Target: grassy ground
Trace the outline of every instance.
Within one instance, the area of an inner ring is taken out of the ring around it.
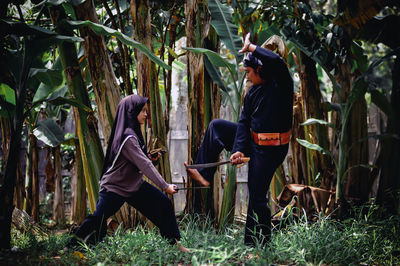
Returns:
[[[168,245],[167,241],[160,236],[156,229],[146,229],[139,227],[131,231],[118,231],[112,236],[108,236],[95,247],[84,247],[83,256],[72,251],[64,252],[63,248],[71,236],[67,233],[53,234],[41,238],[28,233],[21,234],[13,230],[12,251],[0,253],[0,265],[69,265],[73,264],[96,265],[129,265],[182,264],[186,265],[223,264],[243,264],[266,265],[270,264],[323,265],[400,265],[400,217],[394,216],[378,219],[371,212],[360,212],[356,217],[341,221],[335,221],[328,218],[317,218],[315,222],[311,223],[303,219],[296,219],[290,214],[284,224],[278,225],[274,228],[271,241],[264,247],[248,248],[243,243],[243,226],[237,225],[231,225],[222,232],[217,232],[207,220],[187,216],[181,220],[179,224],[182,235],[182,243],[192,251],[188,253],[179,253],[175,246]]]

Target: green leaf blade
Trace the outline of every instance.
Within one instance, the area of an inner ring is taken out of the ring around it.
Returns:
[[[103,36],[113,36],[119,39],[124,44],[132,46],[137,49],[143,53],[151,60],[155,63],[168,70],[172,68],[154,54],[148,47],[134,40],[122,33],[116,30],[110,28],[103,25],[92,22],[87,20],[85,21],[71,21],[63,20],[59,23],[61,27],[65,27],[74,29],[79,28],[85,26],[89,27],[92,30],[97,34]]]
[[[39,122],[37,127],[33,130],[33,133],[36,137],[38,139],[45,143],[47,145],[53,147],[55,147],[59,145],[63,142],[64,142],[64,134],[61,128],[54,119],[48,118],[47,119]]]
[[[218,0],[209,0],[208,5],[212,18],[210,23],[214,28],[222,41],[235,57],[236,57],[237,61],[242,61],[243,55],[238,52],[242,47],[242,40],[238,34],[238,28],[232,21],[232,17],[233,11],[229,7],[224,5]]]
[[[331,155],[330,151],[323,148],[317,144],[314,144],[307,141],[308,140],[300,139],[296,138],[296,141],[301,145],[309,149],[318,151],[322,153],[323,154]]]

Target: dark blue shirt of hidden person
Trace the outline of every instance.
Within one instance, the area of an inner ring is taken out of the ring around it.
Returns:
[[[251,87],[245,97],[242,112],[239,120],[232,154],[238,151],[243,152],[245,156],[249,156],[251,138],[249,129],[257,133],[283,133],[288,131],[292,128],[293,105],[293,81],[285,62],[278,55],[271,51],[257,46],[256,50],[251,54],[262,61],[263,65],[260,72],[260,76],[265,82],[259,85]]]

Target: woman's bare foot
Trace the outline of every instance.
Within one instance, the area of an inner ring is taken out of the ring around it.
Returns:
[[[179,251],[186,253],[190,252],[191,251],[187,248],[183,246],[182,245],[180,241],[179,240],[176,244],[178,248]]]
[[[210,184],[198,171],[197,169],[191,169],[187,167],[188,165],[186,161],[184,164],[186,168],[186,170],[188,174],[191,178],[195,180],[203,186],[209,186]]]

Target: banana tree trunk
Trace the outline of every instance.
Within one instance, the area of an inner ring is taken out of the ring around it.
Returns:
[[[164,78],[165,82],[165,96],[166,100],[165,107],[165,111],[164,116],[165,120],[166,132],[170,131],[169,130],[170,105],[171,101],[172,81],[172,69],[167,71],[167,73],[165,73],[165,69],[163,69]],[[177,28],[179,23],[179,19],[173,19],[171,24],[169,25],[169,29],[167,33],[169,37],[169,49],[173,50],[174,49],[177,36]],[[171,53],[168,53],[168,65],[171,67],[175,58]],[[179,15],[179,9],[174,9],[172,13],[171,12],[171,16],[178,17]],[[160,55],[163,56],[165,55]]]
[[[168,151],[167,140],[165,128],[165,123],[158,82],[158,75],[156,67],[145,54],[136,49],[135,52],[135,61],[137,77],[137,86],[138,94],[149,98],[151,103],[150,115],[151,119],[151,123],[150,127],[156,142],[150,141],[154,145]],[[131,0],[131,10],[132,22],[134,26],[133,35],[135,40],[140,42],[147,46],[153,52],[150,8],[148,0]],[[160,173],[166,181],[168,183],[172,183],[169,158],[169,154],[167,151],[160,159],[159,165],[157,167]],[[131,217],[132,223],[138,216],[133,209],[129,210],[125,209],[123,213],[124,213],[126,217]],[[145,133],[146,139],[150,139],[146,135]]]
[[[187,68],[189,105],[188,132],[189,136],[188,155],[188,162],[193,163],[199,148],[205,131],[204,120],[204,76],[205,68],[202,54],[196,54],[188,51],[187,56]],[[208,34],[210,17],[209,19],[206,3],[198,0],[190,0],[186,2],[185,8],[186,24],[186,35],[187,47],[204,47],[204,40]],[[188,212],[201,212],[198,207],[195,209],[196,202],[201,202],[202,200],[199,195],[195,195],[193,191],[188,191],[187,195],[186,210]],[[188,186],[192,185],[191,179],[188,179]]]
[[[140,94],[149,98],[151,103],[151,127],[153,135],[156,140],[155,145],[168,151],[167,142],[167,136],[162,104],[160,94],[157,69],[155,64],[142,53],[139,51],[135,51],[135,63],[137,71],[137,86],[139,94]],[[151,29],[151,20],[149,2],[146,0],[141,0],[139,1],[131,1],[131,8],[132,20],[134,27],[134,39],[143,43],[153,52],[153,47]],[[169,159],[169,153],[167,152],[160,158],[159,169],[160,173],[168,184],[172,182]]]
[[[304,118],[303,122],[310,118],[314,118],[327,121],[327,114],[325,109],[323,106],[323,99],[320,91],[318,78],[316,70],[316,66],[314,61],[303,53],[301,53],[301,65],[299,74],[300,78],[300,85]],[[330,184],[332,180],[333,166],[328,156],[314,150],[306,149],[307,157],[308,180],[307,184],[315,187],[315,178],[319,173],[323,181],[319,185],[330,190]],[[303,127],[305,139],[312,143],[315,143],[324,148],[329,149],[328,127],[318,124]]]
[[[12,213],[14,208],[13,203],[13,199],[15,184],[15,180],[17,165],[19,160],[23,125],[24,119],[24,105],[26,97],[26,87],[29,73],[33,59],[31,52],[29,49],[31,44],[29,40],[25,39],[24,42],[24,48],[25,50],[20,78],[16,87],[15,93],[16,103],[15,113],[12,124],[10,142],[5,170],[2,188],[0,192],[0,202],[2,203],[0,209],[0,249],[10,249],[11,231],[11,225]]]
[[[21,164],[19,161],[17,165],[16,178],[15,188],[14,199],[14,204],[16,208],[22,210],[24,205],[25,197],[25,176],[22,172],[22,169]]]
[[[206,70],[204,73],[204,128],[207,128],[210,122],[215,118],[219,117],[221,102],[221,97],[220,92],[218,86],[214,83],[212,78],[208,74]],[[216,186],[214,179],[220,179],[220,172],[218,171],[215,176],[217,177],[210,181],[210,186],[215,188],[215,185],[217,189],[197,191],[202,194],[201,196],[204,200],[205,205],[204,208],[206,214],[209,214],[212,219],[219,216],[220,211],[219,208],[219,203],[218,201],[220,192],[219,191],[220,186]],[[206,48],[210,50],[217,51],[218,49],[219,39],[217,34],[214,28],[210,27],[209,33],[207,37]]]
[[[85,183],[83,167],[81,154],[79,144],[77,141],[75,144],[75,163],[73,169],[73,173],[71,183],[72,198],[71,211],[71,222],[74,224],[81,224],[86,217],[87,201],[86,193],[85,188]]]
[[[53,218],[55,221],[57,225],[64,226],[65,224],[64,192],[63,191],[62,169],[61,158],[60,145],[53,149],[54,153],[54,158],[55,180],[55,190],[54,197],[53,214]]]
[[[91,212],[94,212],[96,203],[98,198],[99,186],[98,180],[100,179],[104,156],[103,151],[97,128],[97,121],[92,110],[89,114],[83,110],[74,107],[74,117],[78,134],[79,143],[82,156],[83,167],[85,176],[85,180],[90,206]],[[59,51],[70,94],[77,100],[89,108],[91,106],[86,86],[83,80],[82,75],[77,58],[76,49],[74,44],[64,42],[59,45]],[[50,8],[50,14],[54,25],[57,25],[58,21],[66,17],[63,7],[58,6]],[[57,30],[65,35],[72,35],[72,32],[68,32],[64,30],[59,29]]]
[[[305,139],[303,127],[300,124],[302,123],[304,118],[303,109],[302,98],[301,93],[302,89],[300,87],[300,93],[295,93],[294,98],[293,118],[292,133],[292,137],[290,143],[290,153],[291,155],[290,160],[288,160],[290,167],[289,167],[291,174],[292,178],[291,182],[297,184],[305,184],[307,175],[306,168],[307,170],[306,161],[307,163],[305,148],[296,141],[296,138]]]
[[[397,139],[385,139],[382,143],[382,150],[377,161],[378,169],[381,169],[379,180],[379,185],[377,197],[377,203],[383,205],[389,213],[398,214],[400,213],[400,197],[398,193],[400,189],[400,183],[399,179],[400,173],[400,165],[399,167],[400,155],[398,152],[400,149],[400,141]],[[393,69],[392,70],[392,81],[391,105],[393,113],[393,118],[388,117],[387,125],[387,132],[393,134],[400,135],[400,62],[400,58],[396,57]]]
[[[353,149],[348,153],[346,152],[352,143],[367,137],[367,133],[366,104],[363,96],[354,103],[348,117],[344,117],[345,110],[342,110],[342,117],[334,113],[333,118],[337,127],[341,126],[341,132],[338,140],[333,134],[331,143],[334,154],[338,154],[338,161],[336,187],[336,202],[343,203],[345,199],[361,202],[365,202],[368,198],[369,188],[369,170],[359,167],[359,165],[368,165],[368,149],[367,142],[355,145]],[[339,94],[334,91],[332,101],[338,103],[345,103],[350,93],[355,78],[351,73],[350,65],[343,64],[338,67],[339,71],[335,77],[341,88]],[[344,125],[342,124],[347,118],[347,123]]]
[[[10,142],[11,130],[11,122],[9,117],[0,117],[1,135],[2,141],[1,146],[3,155],[2,168],[7,160],[8,150]]]
[[[92,30],[87,27],[83,27],[80,29],[81,37],[85,39],[83,43],[86,59],[88,63],[92,86],[95,94],[95,100],[98,107],[98,113],[101,125],[106,145],[107,144],[111,131],[114,118],[118,104],[121,99],[120,88],[114,73],[110,59],[107,53],[107,49],[105,44],[104,37],[96,34]],[[92,0],[86,0],[85,2],[75,8],[76,15],[79,20],[88,20],[95,23],[99,23],[95,8]]]
[[[130,68],[129,64],[130,60],[129,59],[131,55],[130,54],[127,46],[122,44],[122,42],[117,38],[117,44],[119,51],[117,55],[121,63],[121,66],[117,67],[121,74],[122,80],[123,78],[124,88],[127,94],[132,94],[132,84],[130,78]],[[106,10],[111,22],[114,29],[117,30],[119,29],[122,33],[125,33],[119,6],[118,1],[115,1],[115,8],[117,9],[118,19],[118,25],[114,15],[108,5],[107,0],[102,0],[103,5]]]
[[[150,23],[145,24],[144,19],[148,16],[147,11],[149,9],[148,4],[141,1],[131,0],[130,4],[131,8],[132,24],[133,22],[134,29],[133,33],[134,39],[138,40],[143,43],[143,36],[145,31],[151,32],[151,27]],[[150,82],[149,78],[150,68],[150,60],[142,53],[137,50],[135,52],[136,71],[137,77],[137,85],[136,85],[139,95],[149,95]],[[135,226],[136,220],[138,216],[136,210],[129,205],[128,204],[124,204],[115,216],[120,224],[122,221],[126,228],[132,228]]]
[[[25,204],[25,209],[28,214],[33,218],[35,222],[39,222],[39,185],[38,162],[37,139],[33,134],[34,133],[30,132],[28,138],[28,142],[26,170],[26,180],[25,185],[26,183],[25,189],[26,193]]]

